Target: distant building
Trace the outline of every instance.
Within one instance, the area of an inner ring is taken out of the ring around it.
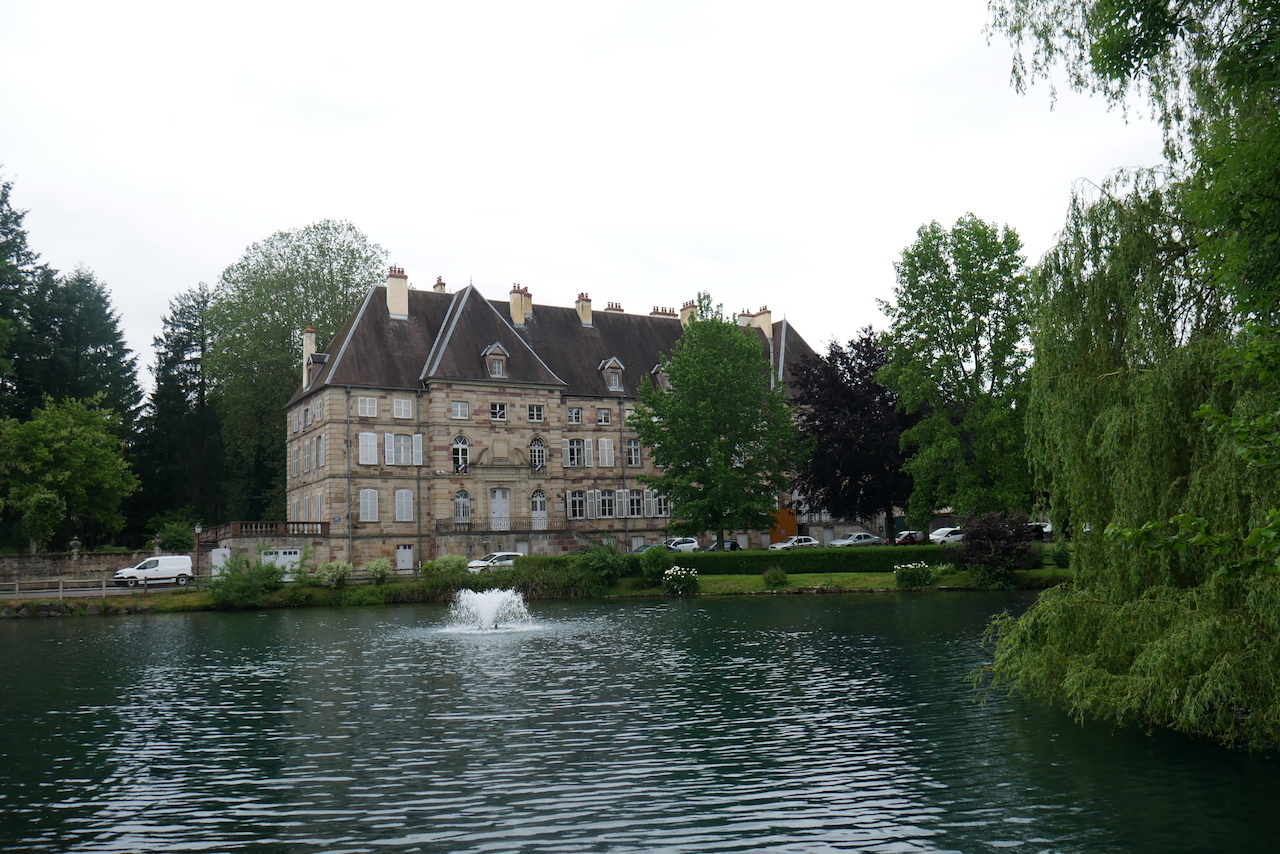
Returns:
[[[628,547],[661,540],[669,521],[669,503],[636,478],[656,471],[628,424],[643,376],[661,385],[660,362],[673,348],[693,307],[655,309],[648,315],[627,314],[615,302],[598,312],[584,293],[571,308],[535,306],[528,288],[512,287],[507,303],[486,299],[471,285],[451,294],[439,278],[431,290],[412,290],[402,269],[392,268],[385,285],[372,288],[324,353],[317,353],[314,330],[304,333],[301,386],[286,407],[289,530],[305,534],[309,522],[326,531],[328,557],[360,563],[375,557],[393,557],[401,569],[450,553],[473,555],[496,549],[555,555],[607,535]],[[774,322],[768,309],[738,315],[738,323],[754,330],[779,382],[787,380],[787,367],[812,350],[785,320]]]

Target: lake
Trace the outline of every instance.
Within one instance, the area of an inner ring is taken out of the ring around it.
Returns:
[[[1280,766],[1275,755],[1252,755],[1177,736],[1078,725],[1057,711],[1000,695],[976,704],[965,675],[988,658],[979,643],[990,615],[1026,608],[1028,594],[927,593],[528,603],[529,622],[503,622],[495,632],[457,624],[445,605],[0,621],[0,850],[31,852],[991,852],[1271,852],[1277,845]]]

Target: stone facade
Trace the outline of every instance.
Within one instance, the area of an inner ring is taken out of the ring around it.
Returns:
[[[327,523],[327,552],[316,557],[362,564],[376,557],[388,557],[399,567],[413,566],[447,553],[472,557],[494,549],[556,555],[595,539],[611,537],[627,548],[662,540],[670,518],[666,500],[647,489],[637,476],[657,473],[627,422],[644,377],[661,384],[658,367],[679,336],[683,323],[673,310],[657,308],[649,315],[626,315],[616,303],[595,314],[585,294],[573,308],[535,307],[527,289],[513,288],[509,303],[486,301],[472,286],[449,294],[440,281],[432,291],[410,290],[402,271],[393,268],[386,286],[374,287],[324,353],[315,352],[314,332],[304,336],[303,384],[286,409],[289,523]],[[774,325],[764,309],[739,320],[761,343],[785,380],[785,366],[811,350],[784,321]]]

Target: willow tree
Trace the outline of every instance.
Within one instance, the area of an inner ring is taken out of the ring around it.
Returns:
[[[1280,301],[1280,161],[1274,155],[1280,140],[1280,19],[1271,0],[993,0],[993,29],[1005,32],[1019,49],[1014,70],[1018,85],[1064,68],[1069,84],[1127,105],[1142,97],[1165,128],[1170,171],[1114,181],[1091,203],[1076,199],[1059,245],[1037,272],[1038,301],[1029,429],[1034,469],[1053,495],[1055,516],[1079,530],[1076,585],[1047,592],[1022,618],[998,620],[995,680],[1062,703],[1077,715],[1168,727],[1253,746],[1275,745],[1280,731],[1280,523],[1274,473],[1280,466],[1276,435],[1280,422],[1280,350],[1274,326]]]

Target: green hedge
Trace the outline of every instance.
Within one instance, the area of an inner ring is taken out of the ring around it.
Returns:
[[[776,565],[789,575],[811,573],[850,572],[893,572],[896,565],[921,562],[931,565],[951,563],[950,553],[947,547],[936,545],[913,545],[909,546],[867,546],[767,551],[707,552],[671,553],[677,565],[697,569],[701,575],[761,575],[767,569]]]

